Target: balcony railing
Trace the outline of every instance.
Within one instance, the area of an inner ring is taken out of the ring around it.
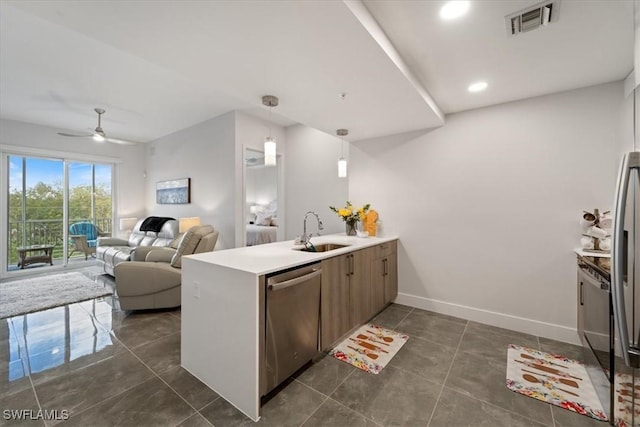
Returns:
[[[53,259],[63,259],[63,231],[66,227],[61,219],[51,219],[49,220],[40,220],[10,221],[8,229],[9,238],[8,251],[9,265],[16,264],[18,259],[17,247],[44,244],[55,245],[53,252]],[[112,218],[98,218],[94,220],[83,218],[69,220],[69,224],[80,222],[93,222],[102,232],[111,233]]]

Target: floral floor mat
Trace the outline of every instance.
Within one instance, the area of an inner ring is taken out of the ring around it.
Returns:
[[[406,335],[372,324],[365,324],[346,339],[336,346],[330,353],[333,357],[350,364],[366,372],[373,374],[378,374],[389,362],[406,342],[410,338]]]
[[[615,420],[614,425],[617,427],[632,427],[634,419],[637,424],[640,419],[640,378],[622,373],[617,373],[614,378],[615,395],[614,404],[614,416]]]
[[[581,363],[565,357],[511,344],[508,349],[506,380],[506,386],[513,391],[598,420],[607,421],[608,419],[585,368]]]

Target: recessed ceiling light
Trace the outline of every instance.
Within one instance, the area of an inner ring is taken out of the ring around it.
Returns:
[[[464,1],[456,0],[454,1],[450,1],[443,5],[440,10],[440,17],[445,20],[449,20],[457,18],[465,14],[469,10],[470,6],[470,1]]]
[[[488,85],[487,83],[483,81],[479,81],[472,84],[468,86],[468,91],[471,92],[478,92],[482,91],[486,89]]]

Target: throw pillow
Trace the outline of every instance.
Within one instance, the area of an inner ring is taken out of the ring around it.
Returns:
[[[267,226],[271,225],[271,214],[267,214],[267,213],[262,212],[257,214],[257,217],[255,221],[255,224],[259,226]]]

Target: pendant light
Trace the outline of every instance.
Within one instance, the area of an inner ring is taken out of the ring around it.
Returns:
[[[347,161],[344,157],[344,136],[348,135],[348,129],[338,129],[336,132],[337,135],[341,137],[341,156],[338,162],[338,178],[347,178]]]
[[[275,138],[271,136],[271,111],[272,107],[278,106],[279,101],[277,97],[272,95],[266,95],[262,97],[262,104],[269,107],[269,136],[266,137],[264,143],[264,151],[265,157],[264,161],[265,166],[276,166],[276,142]]]

